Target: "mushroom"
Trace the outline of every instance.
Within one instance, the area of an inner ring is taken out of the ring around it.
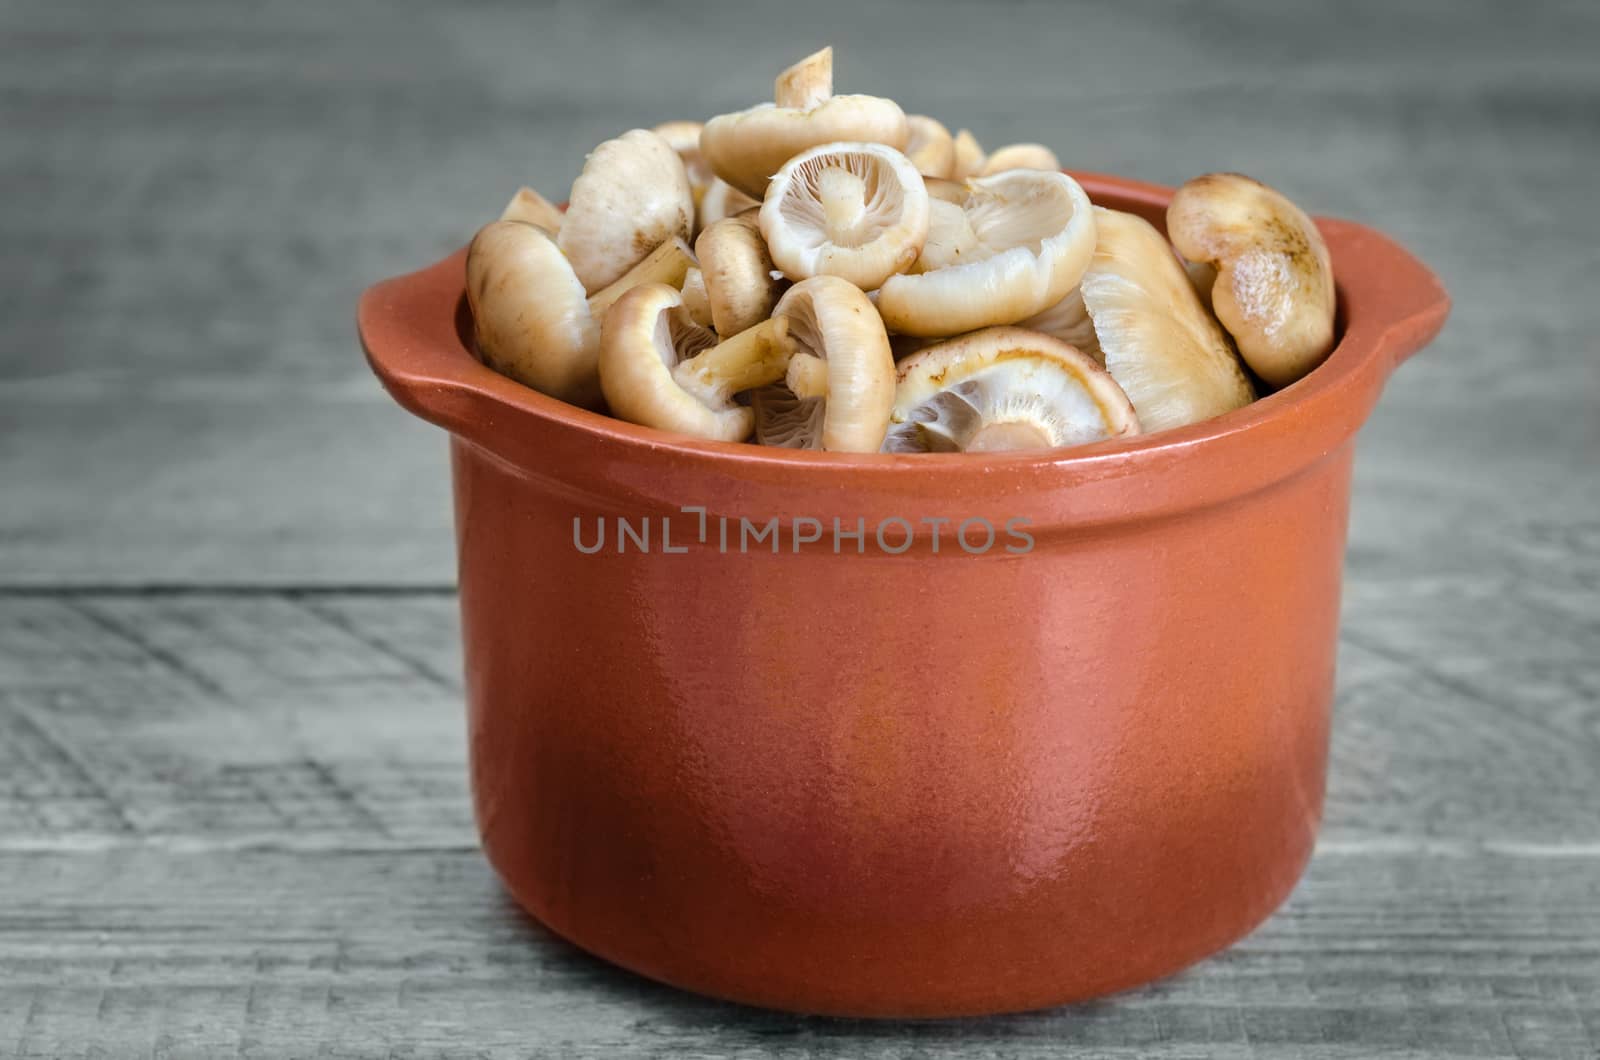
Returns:
[[[876,143],[827,143],[808,149],[790,159],[773,178],[759,214],[760,226],[775,265],[789,278],[799,280],[822,274],[841,276],[865,290],[877,288],[890,276],[915,262],[929,230],[929,198],[922,177],[900,151]]]
[[[754,215],[743,215],[716,222],[701,232],[695,243],[695,252],[700,264],[701,278],[713,326],[719,335],[732,335],[754,326],[771,315],[780,293],[780,285],[773,272],[774,266]]]
[[[1172,248],[1153,226],[1135,215],[1097,207],[1095,211],[1098,236],[1093,258],[1081,284],[1082,297],[1098,337],[1106,368],[1131,399],[1146,432],[1194,423],[1248,404],[1254,397],[1252,386],[1216,320],[1205,310]]]
[[[718,178],[713,177],[701,201],[698,213],[698,222],[701,230],[725,218],[735,216],[748,210],[759,208],[760,200],[752,198]]]
[[[517,221],[535,225],[554,237],[562,227],[563,215],[559,209],[530,187],[525,186],[520,188],[502,212],[500,220]]]
[[[908,115],[908,138],[904,152],[919,172],[928,177],[949,179],[955,166],[955,150],[953,138],[945,126],[933,118],[922,115]]]
[[[1095,221],[1088,196],[1075,180],[1064,173],[1020,170],[969,180],[966,201],[959,206],[940,201],[938,231],[932,228],[917,274],[889,276],[878,293],[877,308],[891,331],[920,336],[951,336],[986,326],[1016,323],[1060,302],[1080,281],[1095,245]]]
[[[756,436],[761,445],[852,452],[877,452],[884,441],[895,391],[895,367],[886,330],[867,297],[855,285],[835,276],[818,276],[796,283],[777,304],[775,316],[788,321],[788,337],[795,348],[782,384],[763,388],[752,396]]]
[[[1210,300],[1215,314],[1234,339],[1245,362],[1266,382],[1278,388],[1295,382],[1323,361],[1333,347],[1335,293],[1330,254],[1313,221],[1277,190],[1240,174],[1212,173],[1188,181],[1175,192],[1167,209],[1167,227],[1174,246],[1187,259],[1215,267],[1217,273]]]
[[[928,347],[900,362],[889,434],[883,448],[888,452],[967,452],[1054,448],[1141,433],[1139,420],[1129,399],[1110,374],[1076,348],[1046,335],[1016,327],[991,327]]]
[[[588,408],[598,404],[600,395],[597,363],[600,334],[581,285],[566,257],[545,230],[521,221],[495,221],[481,228],[469,247],[466,266],[466,284],[478,352],[487,365],[504,375],[555,398]]]
[[[953,141],[953,162],[950,179],[961,181],[980,174],[987,159],[982,147],[968,129],[960,129]]]
[[[704,126],[698,121],[676,120],[659,124],[651,130],[661,137],[678,155],[683,164],[697,210],[712,181],[716,179],[700,150],[700,136]]]
[[[591,294],[616,280],[659,245],[675,237],[688,238],[694,215],[694,201],[681,159],[661,136],[639,128],[598,146],[588,158],[570,193],[570,201],[557,241],[570,260],[576,274]]]
[[[1019,169],[1041,170],[1055,172],[1062,168],[1057,157],[1049,148],[1037,143],[1021,143],[1004,146],[989,154],[979,174],[985,176]]]
[[[1021,322],[1018,326],[1049,335],[1078,349],[1103,366],[1104,358],[1092,321],[1089,316],[1079,286],[1058,303]]]
[[[968,194],[964,177],[961,181],[924,176],[924,184],[931,200],[936,200],[959,205],[965,202]]]
[[[905,146],[909,129],[902,109],[891,100],[865,95],[832,95],[832,48],[825,48],[782,72],[775,83],[776,104],[762,104],[743,111],[711,118],[701,134],[701,150],[716,175],[750,197],[762,197],[770,178],[791,158],[817,145],[847,141],[880,143],[898,149]]]
[[[662,283],[675,287],[682,286],[690,269],[696,266],[696,257],[684,240],[675,236],[654,250],[620,278],[594,294],[588,299],[591,312],[596,321],[602,320],[609,308],[628,290],[645,283]]]
[[[687,270],[681,288],[682,301],[691,320],[699,326],[711,328],[713,321],[709,299],[702,270],[696,266]]]
[[[780,315],[719,343],[716,335],[692,322],[677,290],[663,284],[644,284],[625,293],[607,314],[601,329],[599,360],[600,383],[611,411],[621,419],[665,430],[717,440],[740,441],[749,436],[753,426],[753,411],[732,401],[736,393],[771,384],[784,377],[793,348],[788,338],[786,320]]]

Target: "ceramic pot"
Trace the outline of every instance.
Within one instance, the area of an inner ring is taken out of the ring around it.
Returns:
[[[494,374],[471,355],[461,254],[371,288],[360,303],[360,331],[372,367],[400,404],[451,433],[474,805],[486,855],[519,903],[561,936],[619,965],[690,990],[763,1006],[827,1014],[930,1017],[1029,1009],[1087,998],[1164,976],[1242,937],[1284,900],[1310,855],[1322,809],[1353,442],[1393,368],[1438,333],[1449,301],[1430,272],[1384,235],[1346,221],[1320,220],[1339,280],[1341,341],[1326,363],[1302,381],[1231,414],[1187,428],[1057,452],[867,457],[686,440],[561,404]],[[1169,189],[1080,174],[1093,199],[1161,223]]]

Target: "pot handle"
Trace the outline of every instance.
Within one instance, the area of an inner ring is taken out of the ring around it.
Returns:
[[[1345,221],[1323,221],[1321,225],[1331,244],[1337,242],[1346,253],[1335,256],[1363,262],[1366,267],[1344,285],[1351,302],[1359,303],[1359,315],[1371,320],[1384,322],[1380,342],[1387,353],[1393,368],[1427,346],[1439,333],[1451,309],[1451,299],[1440,280],[1426,265],[1396,241],[1371,228]]]
[[[362,294],[357,315],[358,332],[369,364],[391,396],[411,413],[456,435],[475,440],[494,419],[490,407],[515,408],[518,402],[541,398],[486,367],[475,356],[461,356],[464,328],[470,331],[470,321],[465,315],[463,290],[465,249],[425,269],[377,283]]]

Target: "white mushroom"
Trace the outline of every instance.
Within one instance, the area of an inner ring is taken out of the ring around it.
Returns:
[[[700,264],[701,279],[713,325],[720,336],[732,335],[756,325],[770,316],[781,292],[779,280],[774,278],[774,266],[755,216],[743,215],[719,221],[703,230],[695,242],[695,252]]]
[[[928,177],[949,179],[955,167],[955,152],[954,141],[948,129],[935,119],[924,115],[909,115],[907,119],[908,127],[908,139],[904,152],[919,172]]]
[[[592,293],[616,280],[657,247],[675,237],[688,238],[694,217],[693,197],[681,158],[658,134],[637,128],[598,146],[589,156],[569,195],[571,199],[557,240],[586,289]]]
[[[788,323],[788,335],[795,348],[783,384],[757,390],[752,399],[757,440],[764,445],[852,452],[877,452],[884,440],[895,390],[895,368],[887,334],[870,301],[857,287],[838,277],[820,276],[799,282],[783,296],[774,312]]]
[[[889,276],[910,266],[917,258],[929,229],[929,199],[923,180],[906,157],[890,147],[871,143],[828,143],[807,150],[789,160],[772,179],[760,211],[760,226],[775,264],[786,276],[797,280],[823,274],[841,276],[866,291],[877,287]]]
[[[662,284],[646,284],[628,291],[609,311],[602,326],[599,360],[600,381],[611,412],[626,421],[709,439],[740,441],[749,436],[754,423],[751,409],[734,403],[734,394],[773,383],[784,377],[793,348],[787,336],[787,322],[781,315],[719,343],[716,335],[692,322],[677,290]]]
[[[541,392],[576,405],[591,407],[598,404],[600,391],[597,367],[599,332],[583,290],[566,257],[542,229],[520,221],[495,221],[481,228],[469,247],[466,266],[466,284],[478,352],[488,367]]]
[[[981,171],[984,176],[1020,169],[1026,169],[1056,172],[1062,168],[1057,157],[1049,148],[1037,143],[1019,143],[1002,147],[987,156]]]
[[[1098,338],[1107,369],[1129,396],[1147,433],[1194,423],[1246,405],[1255,398],[1251,385],[1220,327],[1203,306],[1173,250],[1153,225],[1131,214],[1096,207],[1098,237],[1093,258],[1082,280],[1082,296]]]
[[[773,175],[792,157],[816,145],[848,141],[880,143],[898,149],[904,147],[909,133],[904,112],[891,100],[865,95],[832,96],[832,49],[826,48],[780,74],[775,87],[776,104],[763,104],[740,112],[718,116],[707,122],[701,137],[701,150],[717,176],[749,196],[761,197]]]
[[[1063,447],[1140,433],[1139,421],[1127,396],[1108,373],[1078,349],[1042,334],[1015,327],[993,327],[928,347],[900,362],[890,431],[883,449],[890,452],[971,452]]]
[[[1301,378],[1325,359],[1333,346],[1335,295],[1331,259],[1326,245],[1312,220],[1282,193],[1240,174],[1214,173],[1191,180],[1178,189],[1167,208],[1167,228],[1174,245],[1185,258],[1217,269],[1210,302],[1216,315],[1236,341],[1240,355],[1261,378],[1273,386],[1285,386]]]
[[[699,146],[703,124],[696,121],[676,120],[659,124],[652,129],[680,156],[697,208],[715,177]]]
[[[554,237],[562,227],[563,215],[560,209],[530,187],[524,186],[519,189],[502,212],[500,220],[520,221],[540,228]]]
[[[1075,180],[1063,173],[1018,170],[969,181],[967,199],[960,207],[940,201],[938,231],[932,230],[916,275],[894,275],[885,280],[878,294],[877,306],[890,331],[921,336],[949,336],[991,325],[1017,323],[1059,302],[1078,284],[1093,252],[1096,226],[1088,196]]]

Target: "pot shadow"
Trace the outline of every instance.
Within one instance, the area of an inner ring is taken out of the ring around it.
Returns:
[[[1120,1015],[1124,998],[1148,999],[1165,992],[1172,979],[1110,997],[1057,1008],[984,1017],[917,1019],[875,1019],[806,1015],[756,1007],[695,994],[613,965],[564,939],[526,911],[503,889],[500,900],[506,921],[515,925],[519,944],[537,952],[537,962],[575,986],[602,994],[606,999],[638,1010],[627,1025],[636,1033],[664,1039],[678,1039],[714,1033],[725,1047],[769,1045],[786,1042],[840,1046],[897,1040],[904,1042],[994,1044],[1032,1040],[1096,1042],[1117,1034],[1104,1025]]]

